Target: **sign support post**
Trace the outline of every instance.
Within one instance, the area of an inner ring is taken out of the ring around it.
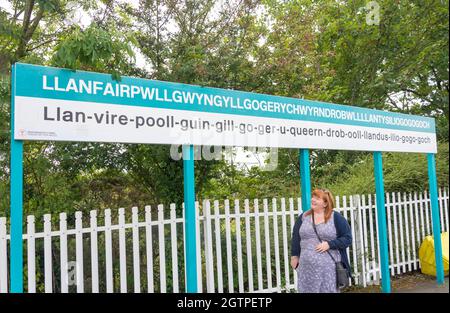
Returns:
[[[301,195],[302,207],[303,213],[310,209],[311,205],[311,189],[310,172],[310,168],[309,149],[299,149],[300,174],[301,184]]]
[[[182,149],[183,159],[184,194],[185,220],[185,243],[186,247],[185,251],[186,269],[186,291],[189,293],[197,293],[197,262],[196,257],[197,253],[196,238],[196,228],[195,187],[194,164],[194,149],[193,145],[183,145]]]
[[[434,244],[436,267],[436,277],[438,285],[444,284],[444,273],[442,251],[441,234],[440,221],[438,200],[437,189],[437,184],[435,162],[435,156],[432,152],[427,154],[430,196],[431,203],[432,223],[434,240]]]
[[[382,156],[381,152],[377,151],[373,153],[374,161],[375,182],[376,192],[376,208],[379,228],[378,235],[380,254],[381,277],[382,285],[382,291],[385,293],[390,293],[391,289],[389,268],[388,249],[387,226],[386,222],[385,201],[384,194],[385,196],[384,187],[383,177],[382,160]]]
[[[11,128],[10,169],[10,232],[11,236],[10,245],[10,289],[12,293],[23,293],[23,242],[22,238],[23,234],[23,230],[22,226],[23,222],[23,142],[19,140],[15,140],[14,136],[15,88],[15,67],[13,64],[12,69],[12,78],[11,107]]]

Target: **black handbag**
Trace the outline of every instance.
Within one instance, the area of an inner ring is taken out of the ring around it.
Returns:
[[[344,288],[349,286],[349,280],[348,273],[344,266],[342,262],[336,262],[336,261],[329,251],[328,250],[326,251],[335,263],[336,269],[336,284],[337,288]],[[317,232],[315,223],[314,218],[314,214],[312,211],[312,220],[313,228],[319,241],[322,242],[322,241]]]

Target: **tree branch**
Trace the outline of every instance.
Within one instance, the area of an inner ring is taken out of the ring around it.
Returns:
[[[27,31],[25,37],[27,41],[28,42],[30,38],[31,38],[37,27],[39,23],[43,16],[44,12],[42,8],[39,8],[39,10],[37,14],[33,20],[31,25]]]
[[[26,52],[30,52],[42,46],[55,41],[56,41],[60,40],[56,38],[51,38],[51,39],[44,41],[40,43],[33,47],[28,48],[27,47]]]

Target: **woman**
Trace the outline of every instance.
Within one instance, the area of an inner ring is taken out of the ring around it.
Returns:
[[[292,268],[297,269],[298,277],[298,291],[302,293],[336,293],[340,291],[336,284],[336,267],[335,262],[341,261],[346,269],[350,278],[350,267],[346,250],[352,243],[351,229],[346,219],[339,213],[334,211],[334,202],[332,194],[328,190],[322,189],[316,189],[312,192],[311,209],[300,215],[294,226],[291,247],[291,264]],[[313,225],[313,220],[315,223],[315,231]]]

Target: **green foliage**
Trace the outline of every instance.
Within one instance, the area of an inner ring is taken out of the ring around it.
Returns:
[[[180,2],[171,0],[141,1],[137,7],[124,2],[91,0],[79,1],[28,1],[10,1],[12,10],[0,9],[0,216],[9,215],[9,137],[10,65],[17,61],[110,73],[116,78],[126,75],[325,101],[434,117],[439,141],[437,160],[438,181],[441,186],[448,185],[448,37],[448,1],[380,1],[380,25],[366,24],[366,1],[341,2],[331,1],[245,1],[236,3],[226,2],[219,6],[210,0]],[[162,145],[133,145],[97,143],[27,142],[24,147],[25,212],[39,217],[46,213],[84,211],[102,208],[174,202],[179,205],[183,201],[182,162],[170,158],[169,147]],[[278,166],[271,172],[259,168],[243,169],[224,161],[195,161],[197,199],[294,197],[299,195],[298,149],[278,149]],[[311,150],[311,177],[313,186],[328,187],[336,194],[367,193],[374,192],[372,154],[366,152],[327,150]],[[383,153],[386,191],[407,191],[427,188],[426,160],[422,154]],[[76,25],[74,12],[90,17],[88,26]],[[149,65],[145,67],[137,64],[137,50]]]
[[[87,29],[83,30],[79,27],[75,26],[73,31],[56,46],[56,51],[52,63],[59,67],[75,69],[97,70],[103,70],[107,69],[111,71],[114,77],[118,78],[120,73],[124,72],[128,68],[129,62],[129,58],[133,58],[134,54],[130,44],[136,43],[133,37],[115,31],[115,25],[107,25],[104,29],[95,24],[91,24]]]
[[[407,153],[383,153],[383,173],[385,192],[412,192],[425,190],[429,188],[427,166],[427,159],[425,154]],[[350,167],[347,172],[342,173],[332,184],[321,184],[328,187],[335,194],[343,195],[375,193],[375,185],[373,167],[373,157],[368,155]],[[439,187],[449,186],[449,173],[448,169],[449,155],[449,146],[448,142],[443,142],[438,144],[438,152],[436,156],[436,163],[437,181]]]

